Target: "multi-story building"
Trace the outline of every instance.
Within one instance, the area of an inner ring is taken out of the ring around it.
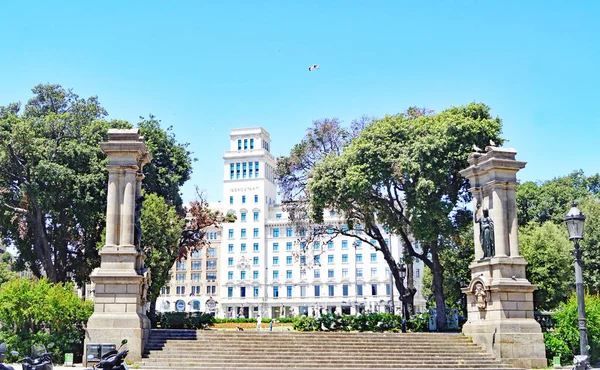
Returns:
[[[206,251],[195,252],[185,261],[176,263],[170,283],[164,287],[157,308],[161,310],[198,311],[211,312],[221,317],[287,317],[297,314],[313,315],[324,311],[352,314],[365,311],[389,312],[392,307],[400,308],[399,294],[392,283],[389,269],[381,254],[369,245],[349,236],[327,236],[312,242],[304,248],[300,248],[300,235],[277,200],[277,188],[274,175],[276,162],[270,151],[270,136],[263,128],[232,129],[230,137],[230,148],[224,156],[223,200],[211,206],[222,212],[236,214],[236,222],[223,224],[220,230],[209,230],[207,235],[212,244]],[[398,258],[403,251],[399,236],[385,235],[394,256]],[[417,288],[419,292],[423,262],[417,261],[413,266]],[[341,218],[332,211],[325,216],[325,224],[341,225]],[[419,293],[415,299],[417,309],[424,310],[424,301]]]

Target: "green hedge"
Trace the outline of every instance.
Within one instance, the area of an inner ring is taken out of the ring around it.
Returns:
[[[567,303],[562,303],[553,317],[554,325],[554,329],[544,334],[544,338],[547,357],[550,363],[554,356],[561,355],[561,363],[564,365],[572,363],[574,354],[579,354],[579,339],[577,299],[573,294]],[[600,296],[586,295],[585,299],[588,336],[588,343],[590,347],[589,353],[593,364],[600,360]]]
[[[215,321],[214,317],[208,313],[198,312],[172,312],[158,313],[157,311],[157,321],[159,326],[164,329],[204,329]]]
[[[381,332],[388,331],[397,332],[401,331],[402,324],[402,320],[401,316],[383,313],[373,313],[369,314],[364,314],[356,316],[352,315],[346,315],[326,314],[317,318],[305,316],[299,316],[295,317],[293,322],[295,330],[300,331],[370,331]],[[428,331],[428,314],[422,314],[411,318],[406,324],[408,331]]]
[[[255,318],[216,318],[211,322],[214,323],[256,323],[257,319]],[[280,323],[292,323],[294,320],[294,318],[277,318],[276,320]],[[269,318],[262,318],[261,321],[263,323],[270,323],[271,319]]]

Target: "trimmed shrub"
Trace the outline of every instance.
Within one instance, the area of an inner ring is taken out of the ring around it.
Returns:
[[[162,313],[157,313],[157,321],[162,329],[204,329],[211,324],[216,321],[210,314],[201,312],[166,312]]]

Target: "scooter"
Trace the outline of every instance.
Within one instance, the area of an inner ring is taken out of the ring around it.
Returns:
[[[128,354],[130,350],[118,351],[128,342],[125,338],[121,343],[121,345],[118,349],[110,351],[105,354],[101,357],[101,361],[94,365],[94,368],[98,369],[107,370],[129,370],[124,360]],[[89,355],[88,358],[89,359],[93,358],[93,355]]]
[[[41,344],[34,344],[31,348],[31,357],[26,356],[17,362],[22,362],[22,370],[53,370],[53,364],[51,356],[53,354],[47,351],[45,346]],[[11,354],[18,356],[19,352],[15,351],[11,351]],[[47,348],[50,349],[54,346],[54,343],[50,343]]]
[[[575,356],[574,357],[574,366],[571,368],[574,370],[583,370],[592,369],[591,365],[589,363],[589,356],[583,355],[577,355]]]
[[[6,343],[1,343],[0,346],[0,370],[13,370],[15,369],[11,366],[2,364],[6,355],[7,347],[6,348]]]

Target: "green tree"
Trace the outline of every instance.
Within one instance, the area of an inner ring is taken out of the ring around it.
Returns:
[[[583,262],[584,285],[588,288],[591,293],[596,294],[600,294],[600,209],[600,199],[597,197],[587,199],[581,202],[578,206],[586,216],[584,231],[584,239],[581,243],[581,247],[584,249]]]
[[[46,276],[52,282],[67,281],[72,274],[78,283],[86,282],[92,269],[99,265],[98,248],[102,248],[105,223],[107,172],[105,168],[106,158],[99,147],[99,143],[107,140],[108,128],[132,128],[126,121],[105,120],[107,113],[95,97],[84,99],[58,85],[38,85],[33,89],[34,97],[21,109],[20,103],[12,103],[5,107],[0,107],[0,235],[7,245],[14,245],[19,252],[15,265],[16,270],[30,269],[36,277]],[[159,121],[152,116],[139,122],[141,134],[147,137],[147,143],[155,160],[144,168],[147,170],[144,188],[149,193],[157,193],[166,199],[168,203],[181,207],[179,186],[189,178],[192,160],[186,144],[178,144],[169,128],[165,131],[160,128]]]
[[[9,253],[5,253],[1,255],[0,264],[0,286],[6,282],[17,278],[18,274],[11,270],[12,257]]]
[[[551,222],[541,224],[531,223],[527,226],[519,228],[521,256],[529,263],[526,268],[527,276],[531,283],[538,285],[538,289],[534,292],[534,303],[537,310],[550,310],[554,309],[569,296],[573,289],[574,279],[573,260],[570,254],[572,246],[568,239],[568,234],[564,225],[557,225]]]
[[[396,281],[400,282],[398,270],[390,249],[385,243],[379,225],[400,236],[409,255],[421,259],[433,274],[432,284],[438,313],[436,319],[439,329],[445,328],[445,307],[443,269],[439,254],[447,240],[458,234],[463,221],[471,214],[464,206],[470,199],[467,181],[457,173],[468,166],[467,158],[472,151],[472,145],[484,146],[492,140],[500,144],[501,120],[490,116],[488,106],[474,103],[466,106],[450,108],[434,115],[419,115],[401,114],[377,120],[370,124],[338,155],[332,153],[316,164],[312,171],[308,187],[311,201],[311,217],[318,223],[323,222],[323,209],[331,208],[345,215],[350,229],[355,225],[362,225],[366,242],[371,238],[379,242],[372,246],[382,253]]]
[[[36,343],[47,344],[51,342],[56,343],[56,349],[52,351],[61,358],[65,352],[71,352],[72,346],[80,344],[83,340],[84,326],[93,311],[93,303],[89,301],[84,301],[78,298],[71,283],[63,284],[53,284],[44,278],[40,280],[23,278],[9,281],[0,287],[0,321],[2,325],[0,332],[0,342],[7,342],[10,348],[28,355],[31,344]]]
[[[151,284],[148,290],[148,300],[150,304],[149,318],[155,324],[156,300],[160,294],[160,290],[170,278],[169,273],[172,266],[179,253],[179,240],[184,227],[185,221],[176,211],[175,206],[169,206],[163,197],[153,193],[150,193],[145,195],[142,211],[141,222],[143,240],[142,244],[146,253],[146,264],[149,268],[151,272]]]

